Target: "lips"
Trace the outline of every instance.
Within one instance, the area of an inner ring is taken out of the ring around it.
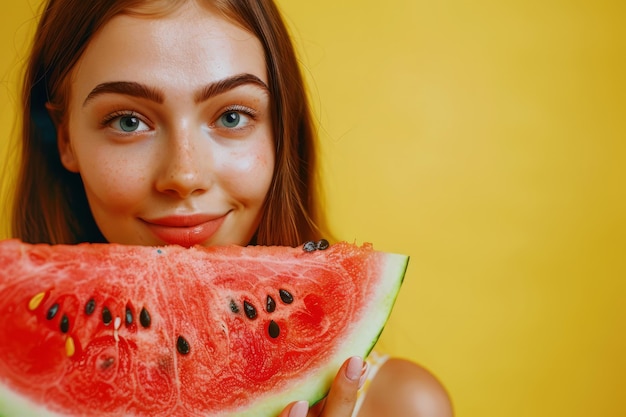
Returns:
[[[160,240],[168,244],[173,244],[188,247],[203,243],[211,238],[217,231],[225,219],[226,215],[219,216],[199,215],[177,216],[169,216],[157,219],[143,220],[154,235]]]

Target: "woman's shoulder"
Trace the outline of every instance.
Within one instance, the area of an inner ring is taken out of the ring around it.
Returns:
[[[366,394],[357,417],[389,416],[422,417],[446,417],[453,416],[453,410],[449,395],[439,380],[430,372],[423,367],[411,361],[399,358],[389,358],[382,362],[368,385]]]

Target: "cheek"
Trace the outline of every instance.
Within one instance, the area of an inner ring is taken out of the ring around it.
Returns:
[[[151,155],[150,148],[143,144],[123,146],[109,142],[95,126],[93,115],[76,110],[70,113],[68,134],[74,153],[79,173],[81,177],[91,206],[98,211],[114,209],[118,210],[133,205],[139,199],[145,196],[145,188],[148,181],[146,168],[151,161]],[[75,113],[77,117],[70,117]]]
[[[105,150],[100,150],[100,152],[79,154],[80,173],[90,200],[103,203],[110,207],[121,208],[133,205],[144,197],[147,180],[144,167],[139,165],[137,159],[124,154],[112,152]]]
[[[256,147],[243,152],[234,152],[230,157],[223,160],[231,161],[224,170],[224,178],[228,183],[232,196],[237,198],[250,204],[261,204],[265,198],[272,180],[274,165],[274,159],[272,146],[265,144]]]

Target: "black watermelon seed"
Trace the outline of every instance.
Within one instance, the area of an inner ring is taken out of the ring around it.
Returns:
[[[244,301],[244,309],[246,316],[250,319],[255,319],[257,316],[257,312],[255,307],[246,301]]]
[[[280,289],[279,292],[280,297],[282,301],[286,304],[291,304],[293,301],[293,296],[287,291],[283,289]]]
[[[179,336],[177,340],[177,349],[180,354],[185,355],[189,353],[190,351],[190,347],[188,342],[184,337],[180,336]]]
[[[232,301],[231,299],[230,304],[230,308],[233,313],[239,313],[239,308],[233,299]]]
[[[140,313],[140,322],[143,327],[146,328],[150,327],[151,323],[151,319],[150,315],[147,310],[143,307]]]
[[[92,298],[86,303],[85,308],[85,314],[88,315],[88,316],[93,314],[95,310],[96,304],[95,299]]]
[[[328,241],[326,239],[322,239],[318,241],[316,246],[318,250],[323,250],[327,249],[330,245]]]
[[[317,248],[317,246],[315,242],[313,241],[307,241],[303,246],[303,250],[307,252],[311,252],[316,250]]]
[[[267,296],[266,307],[266,311],[272,313],[270,312],[274,312],[276,308],[276,303],[273,298],[269,295]]]
[[[68,317],[64,314],[63,315],[60,322],[60,329],[62,333],[67,333],[69,330],[69,325],[70,325]]]
[[[57,313],[59,308],[59,304],[57,303],[56,303],[52,305],[47,312],[46,317],[48,320],[52,320],[55,317]]]
[[[278,337],[280,333],[280,329],[278,325],[275,321],[271,320],[268,329],[269,336],[273,338],[277,338]]]
[[[125,322],[127,326],[130,326],[133,322],[133,316],[131,308],[127,305],[125,311]]]
[[[107,326],[111,324],[112,320],[112,316],[110,310],[105,306],[102,311],[102,317],[103,323]]]

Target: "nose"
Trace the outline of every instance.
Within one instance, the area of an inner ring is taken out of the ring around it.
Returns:
[[[177,196],[181,198],[186,198],[196,194],[200,194],[208,190],[211,180],[207,169],[210,163],[208,153],[202,148],[199,136],[191,134],[184,128],[168,137],[162,159],[162,163],[156,181],[156,189],[160,192]]]

